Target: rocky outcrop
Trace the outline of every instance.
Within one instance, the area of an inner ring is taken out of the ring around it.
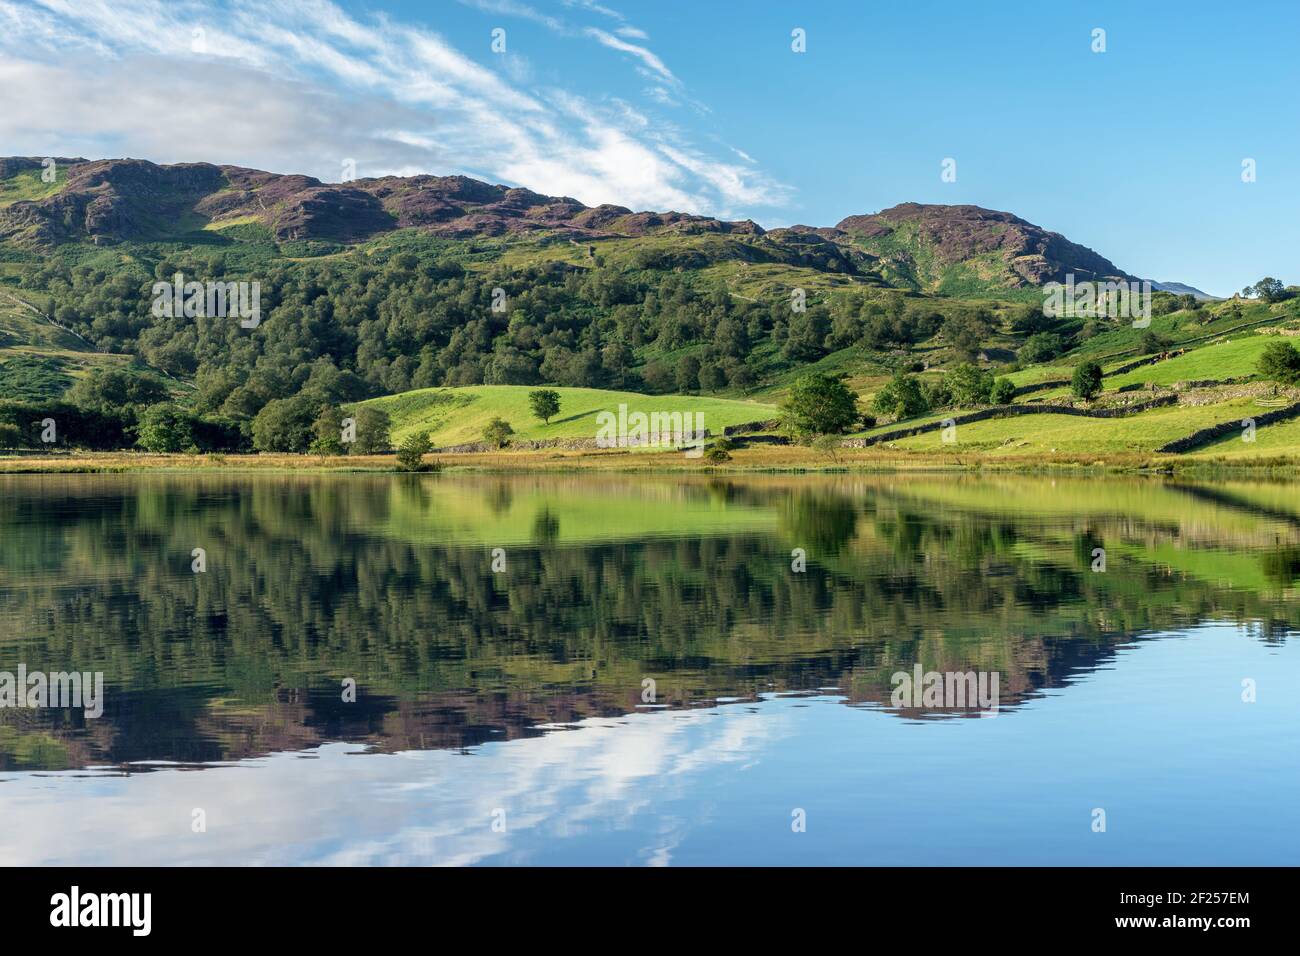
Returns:
[[[928,263],[917,277],[923,286],[935,285],[948,267],[982,258],[1001,264],[1002,276],[988,275],[987,279],[1011,286],[1041,285],[1053,281],[1065,282],[1067,274],[1073,274],[1076,282],[1103,279],[1134,279],[1098,253],[1007,212],[970,205],[949,205],[904,203],[874,214],[849,216],[836,225],[837,230],[858,240],[871,252],[892,257],[905,264]]]

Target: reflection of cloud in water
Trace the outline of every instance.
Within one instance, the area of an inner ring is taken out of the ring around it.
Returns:
[[[0,774],[0,863],[8,865],[63,864],[324,864],[329,865],[527,863],[536,845],[599,831],[635,830],[638,822],[655,836],[650,845],[629,853],[629,862],[665,865],[691,825],[699,825],[706,811],[694,806],[689,820],[666,811],[658,819],[634,821],[640,814],[655,814],[687,792],[695,779],[732,763],[740,769],[758,759],[766,743],[787,730],[782,710],[761,705],[668,713],[638,713],[615,719],[591,719],[540,737],[486,745],[465,754],[441,751],[368,754],[349,744],[328,744],[315,751],[282,754],[201,770],[168,769],[129,776],[105,773]],[[208,832],[191,832],[192,809],[206,810]],[[507,833],[492,832],[493,810],[506,810]]]

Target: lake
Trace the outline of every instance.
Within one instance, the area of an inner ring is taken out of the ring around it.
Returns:
[[[1074,477],[861,476],[297,475],[163,474],[0,476],[0,698],[0,820],[0,864],[1151,864],[1292,864],[1300,853],[1300,496],[1292,483]],[[103,675],[99,708],[23,696],[22,673]]]

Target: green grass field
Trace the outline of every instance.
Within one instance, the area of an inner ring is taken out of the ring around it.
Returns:
[[[1178,382],[1205,380],[1222,380],[1254,375],[1259,358],[1268,344],[1279,337],[1245,334],[1227,341],[1205,345],[1179,356],[1147,366],[1143,366],[1118,376],[1105,378],[1104,386],[1109,391],[1126,385],[1152,383],[1160,385],[1171,385]]]
[[[510,423],[518,439],[534,440],[596,437],[598,430],[597,414],[602,411],[618,412],[619,404],[627,404],[629,413],[702,413],[705,428],[716,435],[727,426],[775,418],[779,411],[773,404],[681,395],[652,395],[584,388],[553,387],[560,396],[560,411],[547,426],[533,416],[527,396],[535,386],[472,386],[468,387],[422,389],[374,399],[361,403],[382,408],[391,416],[394,442],[420,431],[428,431],[435,447],[482,441],[484,427],[496,416]]]
[[[1262,412],[1250,399],[1245,399],[1206,406],[1173,406],[1156,409],[1127,418],[1102,419],[1050,414],[1011,417],[957,425],[955,443],[944,445],[939,431],[894,441],[889,447],[920,451],[976,452],[992,456],[1058,452],[1071,454],[1149,452],[1168,442],[1208,426]]]

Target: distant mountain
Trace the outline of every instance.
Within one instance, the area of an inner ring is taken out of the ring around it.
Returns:
[[[1050,281],[1133,278],[1098,253],[1009,213],[973,206],[906,203],[872,214],[848,216],[833,227],[796,226],[768,232],[752,221],[732,221],[677,212],[638,212],[616,205],[587,206],[570,197],[553,197],[461,176],[381,177],[329,185],[309,176],[276,174],[242,167],[202,163],[163,165],[136,159],[94,160],[60,159],[58,182],[44,183],[40,158],[0,158],[0,240],[39,250],[67,243],[110,244],[135,241],[186,240],[206,230],[252,225],[262,227],[273,241],[319,240],[350,245],[407,227],[451,239],[504,238],[583,241],[620,237],[663,237],[666,249],[679,237],[719,235],[736,241],[664,260],[671,267],[706,265],[720,256],[799,265],[932,293],[975,296],[1035,287]]]
[[[1157,282],[1152,280],[1152,289],[1156,291],[1164,291],[1180,295],[1191,293],[1199,301],[1220,301],[1221,297],[1213,296],[1187,284],[1176,282]]]

